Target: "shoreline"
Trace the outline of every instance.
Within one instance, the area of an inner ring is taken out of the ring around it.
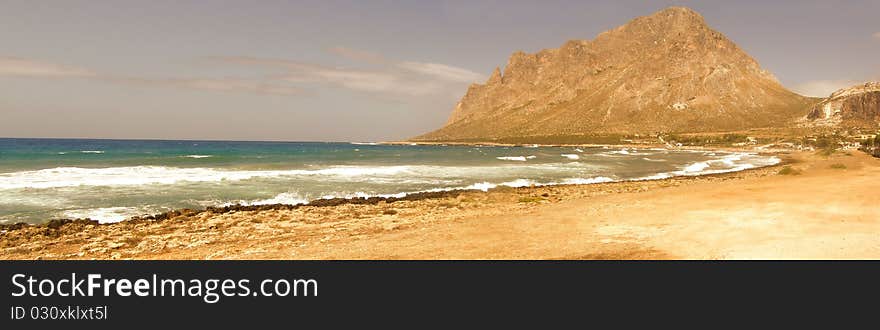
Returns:
[[[209,212],[172,214],[160,221],[126,221],[105,225],[81,222],[58,223],[55,228],[30,226],[0,234],[0,259],[594,259],[793,259],[826,258],[852,259],[880,257],[880,238],[873,234],[880,230],[880,222],[871,206],[877,204],[870,194],[877,190],[874,178],[880,174],[880,160],[860,153],[824,156],[806,152],[787,155],[776,165],[728,173],[644,181],[494,189],[487,191],[465,191],[445,192],[410,200],[365,199],[333,201],[334,205],[290,207],[231,208],[220,213]],[[795,173],[783,173],[782,167],[791,167]]]
[[[751,152],[759,154],[771,154],[797,152],[802,150],[787,148],[766,148],[763,146],[754,144],[741,146],[692,146],[690,145],[670,147],[664,144],[658,143],[639,143],[617,144],[593,144],[589,143],[575,144],[533,144],[511,143],[483,142],[484,143],[472,142],[438,142],[420,141],[416,142],[406,141],[384,141],[375,143],[379,145],[442,146],[467,146],[478,147],[482,146],[527,148],[538,147],[564,147],[601,148],[605,149],[614,148],[634,148],[655,149],[689,151],[714,151],[737,152]]]
[[[29,223],[21,222],[10,224],[0,224],[0,234],[26,228],[40,228],[57,229],[68,224],[76,226],[87,225],[106,226],[126,222],[132,223],[145,222],[159,222],[179,216],[194,216],[204,213],[221,214],[242,211],[256,212],[272,210],[292,210],[302,207],[330,207],[344,205],[377,204],[381,202],[390,203],[401,201],[415,201],[427,199],[436,199],[459,196],[463,193],[487,193],[497,189],[532,189],[540,187],[569,186],[584,186],[600,184],[616,184],[632,182],[655,181],[704,177],[721,176],[736,173],[784,166],[791,162],[791,158],[785,159],[780,157],[789,152],[767,151],[762,152],[746,151],[762,155],[777,157],[780,161],[776,164],[722,172],[691,175],[674,175],[662,178],[639,178],[611,181],[600,181],[589,183],[553,183],[514,187],[498,184],[491,188],[485,189],[451,188],[445,189],[441,188],[424,191],[404,192],[382,196],[321,198],[311,200],[306,203],[290,204],[254,204],[250,205],[240,204],[217,206],[210,206],[200,209],[180,208],[156,214],[137,216],[114,222],[103,222],[88,218],[60,218],[50,219],[42,223]],[[682,148],[672,149],[655,147],[666,150],[685,150],[708,151],[745,152],[741,149],[724,149]],[[578,147],[592,147],[589,145],[538,145],[542,147]],[[602,147],[615,148],[620,147],[613,145],[595,145],[594,147]],[[649,148],[642,145],[628,148]]]

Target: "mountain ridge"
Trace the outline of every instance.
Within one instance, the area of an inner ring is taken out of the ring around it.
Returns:
[[[880,82],[867,82],[835,91],[827,98],[812,107],[805,118],[810,125],[821,126],[839,126],[852,127],[875,128],[880,124]]]
[[[592,40],[568,40],[560,48],[542,50],[532,54],[519,51],[513,53],[502,71],[497,67],[484,84],[472,84],[457,105],[443,128],[411,139],[415,141],[492,140],[515,137],[617,133],[695,132],[735,130],[775,126],[804,116],[814,100],[786,90],[771,73],[761,68],[756,61],[723,35],[709,27],[701,15],[685,7],[671,7],[649,15],[636,18],[621,26],[599,34]]]

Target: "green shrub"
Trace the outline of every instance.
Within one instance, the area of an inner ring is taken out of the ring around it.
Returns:
[[[816,154],[824,157],[828,157],[834,154],[835,153],[835,149],[831,148],[825,148],[817,151]]]
[[[779,175],[800,175],[801,173],[802,172],[790,166],[783,166],[778,172]]]
[[[545,200],[543,199],[545,198],[530,196],[523,196],[525,197],[520,197],[519,200],[520,203],[538,203]]]

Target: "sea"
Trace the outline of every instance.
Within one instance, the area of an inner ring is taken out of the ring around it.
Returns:
[[[564,185],[652,179],[729,172],[776,164],[776,157],[744,152],[704,151],[609,147],[580,147],[445,145],[393,145],[364,142],[277,142],[62,139],[7,139],[0,139],[0,224],[39,223],[61,218],[88,218],[106,223],[122,221],[134,216],[155,214],[182,208],[198,209],[210,206],[306,203],[310,200],[341,197],[400,196],[416,192],[468,189],[486,190],[499,186]]]

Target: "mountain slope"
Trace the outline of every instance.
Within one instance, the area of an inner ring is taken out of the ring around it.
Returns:
[[[869,82],[836,91],[823,101],[813,106],[806,118],[811,124],[822,126],[837,126],[858,127],[877,128],[880,123],[880,82]]]
[[[559,48],[543,50],[534,54],[516,52],[510,58],[503,73],[497,68],[485,84],[473,84],[456,106],[446,125],[439,130],[417,137],[412,140],[491,140],[503,138],[608,133],[639,133],[716,131],[775,126],[805,115],[813,100],[788,91],[753,59],[720,33],[709,28],[699,14],[687,8],[672,7],[648,16],[637,18],[622,26],[601,34],[591,41],[569,41]]]

